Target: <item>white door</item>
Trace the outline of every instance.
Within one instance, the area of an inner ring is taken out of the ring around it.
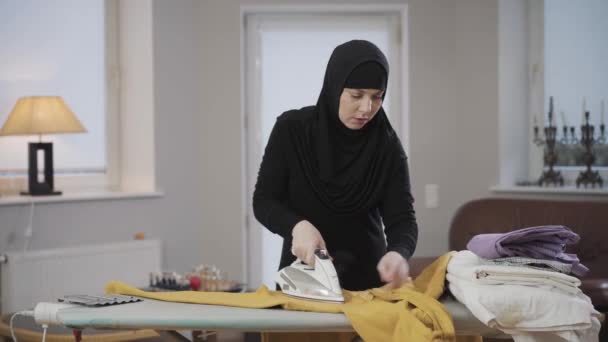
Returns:
[[[248,285],[254,288],[262,284],[274,289],[274,279],[280,258],[282,238],[268,231],[253,216],[251,201],[259,167],[266,143],[277,116],[287,110],[315,104],[322,86],[325,69],[332,51],[337,45],[353,39],[366,39],[377,45],[387,56],[391,70],[390,81],[384,106],[393,126],[399,133],[404,125],[403,114],[403,83],[401,70],[402,54],[399,16],[394,14],[280,14],[251,14],[245,16],[245,104],[247,168],[247,203]]]

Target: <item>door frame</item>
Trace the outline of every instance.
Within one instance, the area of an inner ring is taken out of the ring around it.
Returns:
[[[258,286],[262,281],[261,272],[262,250],[261,252],[262,233],[254,229],[256,221],[253,214],[252,205],[253,190],[259,165],[253,165],[254,161],[261,160],[259,144],[250,144],[252,132],[260,132],[259,120],[249,120],[248,108],[258,108],[260,92],[253,85],[260,80],[254,78],[260,74],[254,71],[255,62],[247,56],[249,49],[247,41],[260,38],[247,31],[247,17],[251,15],[278,14],[291,15],[314,14],[348,15],[357,14],[365,15],[382,14],[398,17],[398,37],[400,41],[399,58],[399,67],[396,73],[391,73],[392,78],[399,85],[400,93],[395,95],[400,98],[399,105],[396,111],[398,119],[394,128],[400,137],[405,150],[409,156],[409,57],[408,53],[409,37],[407,21],[408,15],[408,4],[315,4],[313,5],[244,5],[240,7],[240,45],[241,123],[242,142],[241,173],[243,187],[242,192],[242,257],[243,273],[242,277],[249,286]],[[252,93],[247,93],[248,89],[254,89]]]

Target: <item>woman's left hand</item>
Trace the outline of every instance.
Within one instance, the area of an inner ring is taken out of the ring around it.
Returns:
[[[384,255],[378,264],[377,267],[381,280],[387,283],[388,288],[397,288],[410,281],[409,272],[409,265],[406,259],[400,254],[394,251],[390,251]]]

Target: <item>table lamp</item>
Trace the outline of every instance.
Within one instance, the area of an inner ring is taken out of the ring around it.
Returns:
[[[59,96],[32,96],[30,97],[23,97],[19,99],[0,131],[0,136],[15,135],[39,135],[39,142],[29,142],[28,185],[28,191],[20,194],[33,196],[50,195],[58,195],[62,192],[54,190],[52,142],[41,142],[42,134],[73,133],[87,132],[76,116]],[[44,159],[44,177],[41,181],[38,177],[38,151],[43,151]]]

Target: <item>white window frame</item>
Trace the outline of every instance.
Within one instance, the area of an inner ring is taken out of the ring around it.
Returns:
[[[261,136],[249,137],[250,132],[260,132],[259,118],[251,120],[250,116],[259,114],[246,112],[250,107],[259,108],[259,102],[260,95],[256,88],[252,86],[260,75],[255,70],[255,61],[246,58],[246,54],[258,55],[244,44],[247,40],[252,41],[260,38],[251,30],[247,31],[246,18],[250,15],[274,15],[278,14],[287,15],[323,14],[334,15],[365,15],[384,14],[396,17],[398,30],[395,38],[401,41],[401,48],[398,52],[399,62],[391,66],[391,83],[399,86],[394,88],[400,89],[401,93],[391,93],[391,111],[395,113],[391,118],[395,130],[400,137],[406,151],[409,152],[409,75],[407,17],[408,5],[378,4],[372,5],[319,5],[241,6],[241,111],[243,142],[242,150],[246,152],[242,157],[242,163],[246,166],[243,170],[242,178],[243,182],[243,205],[244,211],[242,224],[244,237],[242,247],[244,251],[242,263],[244,267],[243,279],[247,279],[248,284],[257,284],[262,282],[261,275],[251,271],[260,269],[261,253],[259,249],[261,245],[262,235],[255,227],[256,223],[252,209],[252,195],[259,163],[254,162],[261,160]],[[254,89],[251,93],[247,94],[246,89]],[[391,56],[391,60],[396,61],[397,57]]]
[[[529,151],[529,175],[531,179],[540,177],[544,166],[543,159],[543,148],[537,146],[533,141],[533,130],[535,113],[542,113],[538,123],[539,130],[542,134],[540,127],[544,127],[545,123],[544,100],[544,4],[544,0],[537,1],[528,1],[528,14],[529,36],[528,46],[529,52],[528,56],[529,60],[528,63],[529,86],[528,113],[529,117],[527,121],[529,125],[528,131],[530,134],[528,141]]]

